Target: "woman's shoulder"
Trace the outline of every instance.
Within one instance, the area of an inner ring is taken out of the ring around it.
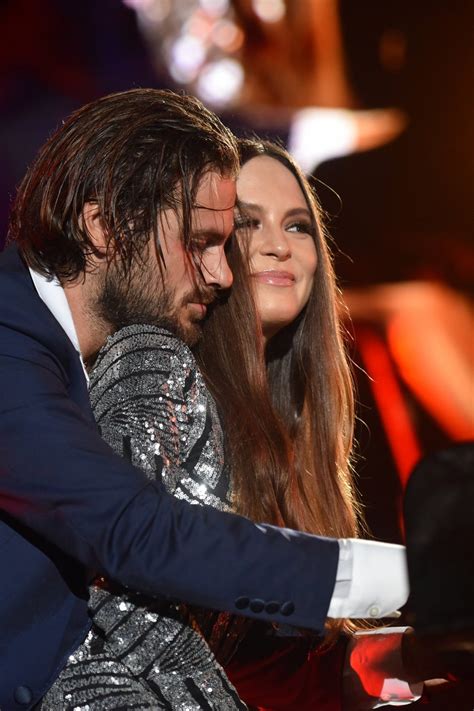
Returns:
[[[91,373],[91,379],[112,365],[124,364],[124,361],[132,363],[135,369],[155,367],[158,363],[179,360],[184,366],[189,363],[194,364],[195,360],[190,348],[179,338],[169,330],[152,325],[142,324],[137,324],[121,328],[109,337],[99,353]]]
[[[180,339],[168,330],[152,325],[138,324],[124,327],[109,337],[100,352],[90,375],[90,395],[93,406],[102,396],[104,392],[119,388],[124,399],[131,394],[136,395],[156,390],[160,383],[175,379],[179,380],[184,388],[187,381],[194,379],[197,373],[197,365],[190,348]]]
[[[182,355],[193,357],[190,349],[180,338],[169,330],[164,328],[148,324],[136,324],[128,326],[122,327],[112,335],[108,337],[106,342],[99,353],[95,366],[98,367],[101,361],[105,359],[111,354],[114,356],[131,353],[145,349],[150,351],[159,350],[163,350],[172,353],[178,353]]]

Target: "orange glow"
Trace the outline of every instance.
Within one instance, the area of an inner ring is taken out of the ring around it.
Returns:
[[[396,465],[402,488],[406,485],[410,472],[421,456],[421,449],[402,393],[398,384],[386,346],[381,338],[368,328],[358,328],[357,333],[358,346],[365,366],[371,379],[370,383],[373,394]]]

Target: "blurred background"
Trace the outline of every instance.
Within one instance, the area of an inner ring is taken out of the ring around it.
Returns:
[[[311,176],[329,221],[337,272],[351,318],[346,320],[358,387],[358,456],[356,467],[369,525],[377,538],[401,541],[400,499],[409,471],[420,456],[453,442],[474,438],[474,241],[474,100],[474,2],[467,0],[241,0],[83,0],[0,0],[0,248],[6,237],[8,212],[15,188],[40,145],[70,111],[102,95],[134,87],[168,87],[194,93],[220,114],[238,135],[254,133],[283,141]]]

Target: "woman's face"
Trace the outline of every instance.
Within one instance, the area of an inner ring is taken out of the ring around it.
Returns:
[[[256,156],[242,166],[237,183],[237,193],[239,202],[244,212],[243,224],[237,220],[237,235],[241,240],[250,239],[249,251],[252,276],[256,295],[257,307],[262,323],[264,336],[267,340],[281,329],[294,321],[308,301],[312,287],[317,264],[317,255],[313,234],[314,230],[309,209],[301,189],[294,175],[279,161],[268,156]]]

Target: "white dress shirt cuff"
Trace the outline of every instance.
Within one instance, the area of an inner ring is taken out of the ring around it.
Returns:
[[[376,618],[397,616],[396,610],[407,602],[409,591],[405,546],[358,539],[339,539],[340,554],[336,577],[336,582],[328,612],[328,618]]]

